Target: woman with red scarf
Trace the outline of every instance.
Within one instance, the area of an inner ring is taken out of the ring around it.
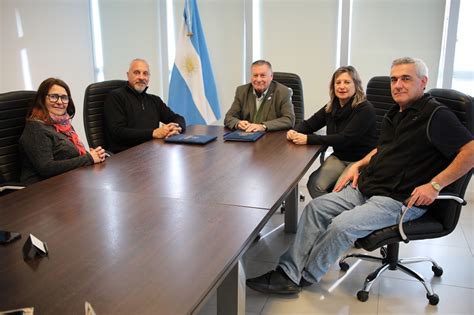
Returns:
[[[22,183],[29,184],[54,176],[85,165],[103,162],[105,158],[105,150],[100,147],[87,151],[71,124],[71,120],[75,112],[75,108],[68,85],[64,81],[54,78],[48,78],[40,84],[35,97],[28,110],[24,131],[19,141],[22,160],[22,166],[21,179]]]

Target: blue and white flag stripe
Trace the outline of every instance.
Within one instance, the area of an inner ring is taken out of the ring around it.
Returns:
[[[218,101],[216,88],[208,53],[196,3],[196,0],[186,0],[184,12],[184,18],[176,46],[176,57],[171,76],[168,105],[176,112],[184,116],[186,120],[187,124],[208,124],[217,121],[220,117],[220,107]]]

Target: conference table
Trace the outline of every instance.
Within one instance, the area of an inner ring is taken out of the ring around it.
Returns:
[[[189,126],[186,134],[217,135],[217,140],[205,145],[183,145],[166,143],[162,140],[152,140],[108,158],[105,163],[77,169],[40,182],[0,198],[0,229],[21,232],[23,239],[0,247],[0,311],[24,307],[35,307],[35,314],[84,314],[84,304],[87,300],[98,314],[182,314],[197,313],[210,297],[217,291],[218,314],[245,314],[245,276],[240,259],[255,239],[272,214],[286,201],[285,230],[292,232],[296,231],[298,182],[318,155],[319,146],[296,146],[285,139],[285,132],[269,132],[255,143],[225,142],[222,137],[228,130],[220,126]],[[30,233],[47,243],[50,254],[46,257],[24,261],[22,255],[22,246]]]

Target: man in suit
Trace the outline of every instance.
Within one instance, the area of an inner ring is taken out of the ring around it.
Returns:
[[[277,82],[272,81],[273,77],[272,68],[270,62],[263,60],[254,61],[251,67],[251,83],[237,87],[233,104],[227,113],[224,122],[225,126],[231,129],[239,129],[248,132],[265,131],[286,130],[292,128],[295,122],[295,116],[293,106],[291,99],[292,93],[291,89]]]

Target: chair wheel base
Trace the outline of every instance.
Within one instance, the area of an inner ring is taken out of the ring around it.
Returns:
[[[429,304],[432,305],[437,305],[439,302],[439,296],[437,294],[429,295],[428,294],[426,295],[429,301]]]
[[[368,300],[369,296],[369,292],[361,290],[357,292],[357,299],[362,302],[364,302]]]
[[[345,262],[339,262],[339,266],[342,271],[347,271],[349,268],[349,264]]]
[[[434,276],[438,277],[442,276],[443,272],[443,271],[442,267],[438,267],[432,266],[432,270],[434,274]]]

